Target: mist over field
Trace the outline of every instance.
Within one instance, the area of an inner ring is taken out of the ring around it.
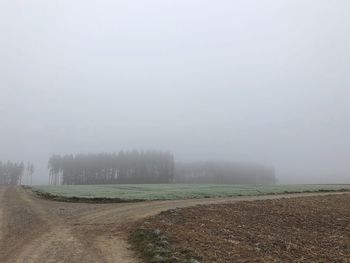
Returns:
[[[279,183],[350,183],[349,163],[350,149],[350,34],[349,1],[262,0],[215,1],[197,0],[186,1],[142,0],[120,1],[104,0],[50,1],[39,0],[35,1],[0,1],[0,160],[27,161],[35,164],[34,184],[48,184],[47,162],[52,154],[115,152],[134,149],[141,150],[153,149],[173,152],[176,162],[223,161],[256,163],[274,167]]]

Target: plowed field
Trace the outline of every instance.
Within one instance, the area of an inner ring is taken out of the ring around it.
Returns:
[[[160,255],[155,255],[156,258],[166,255],[167,262],[186,262],[185,258],[190,256],[200,262],[341,262],[350,262],[350,194],[311,197],[287,198],[268,200],[259,200],[251,202],[239,202],[227,204],[203,205],[166,211],[154,217],[149,218],[136,226],[146,233],[157,233],[166,244],[170,243],[171,248],[167,248],[172,253]],[[157,250],[161,251],[162,245],[159,241]]]

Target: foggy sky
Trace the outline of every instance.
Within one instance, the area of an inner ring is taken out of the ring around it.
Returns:
[[[46,161],[52,153],[112,152],[124,149],[155,149],[172,151],[178,161],[189,161],[215,159],[255,162],[275,166],[280,183],[350,183],[350,16],[350,1],[346,0],[222,0],[218,1],[200,0],[135,0],[121,1],[103,0],[47,1],[1,0],[0,5],[0,160],[32,160],[39,170],[35,179],[37,183],[47,183]]]

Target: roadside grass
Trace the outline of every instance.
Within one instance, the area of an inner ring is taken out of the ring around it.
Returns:
[[[346,191],[350,191],[350,185],[329,184],[319,185],[306,184],[304,185],[221,185],[199,184],[164,184],[124,185],[120,184],[118,185],[87,185],[35,186],[31,187],[31,190],[38,195],[45,198],[62,201],[85,202],[133,202],[138,201],[161,200],[193,199],[198,198],[213,198],[243,196],[252,196],[272,194],[297,193],[325,192]]]
[[[138,252],[147,262],[166,262],[170,260],[171,254],[171,249],[169,243],[164,236],[163,236],[155,230],[147,229],[140,227],[133,231],[129,237],[129,241],[133,246],[134,250]]]
[[[133,248],[141,257],[146,263],[158,263],[162,262],[167,263],[175,262],[192,263],[198,263],[200,259],[198,259],[193,256],[188,252],[184,251],[180,253],[173,250],[166,236],[158,229],[148,229],[143,226],[141,226],[132,231],[129,237],[129,242]]]

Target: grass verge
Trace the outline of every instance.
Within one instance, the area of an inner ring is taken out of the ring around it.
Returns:
[[[146,263],[170,263],[174,262],[193,263],[198,263],[200,259],[193,256],[187,251],[184,251],[180,253],[173,250],[166,236],[158,229],[148,229],[142,226],[132,231],[129,237],[129,242],[133,247],[133,248],[140,256]]]

